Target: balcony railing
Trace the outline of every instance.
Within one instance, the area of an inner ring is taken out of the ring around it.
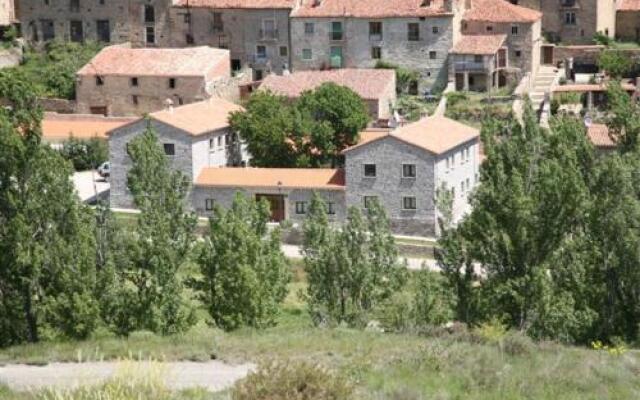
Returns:
[[[278,40],[279,36],[279,34],[278,29],[260,29],[259,34],[260,40]]]
[[[454,62],[454,69],[457,71],[479,71],[488,70],[488,69],[487,65],[483,62],[461,61],[458,61]]]
[[[383,37],[384,36],[380,33],[378,34],[370,34],[369,37],[370,41],[382,41]]]
[[[340,41],[344,40],[344,32],[342,31],[331,31],[330,33],[329,31],[330,40],[333,41]]]

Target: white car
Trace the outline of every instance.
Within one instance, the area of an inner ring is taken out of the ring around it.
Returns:
[[[100,176],[104,178],[108,178],[110,175],[110,164],[108,161],[103,163],[98,167],[97,171]]]

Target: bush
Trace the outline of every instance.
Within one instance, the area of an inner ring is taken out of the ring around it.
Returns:
[[[236,400],[346,400],[353,398],[354,389],[352,385],[343,377],[320,366],[303,362],[279,361],[260,366],[257,370],[235,385],[231,392],[231,399]]]
[[[92,138],[88,140],[82,140],[72,137],[70,139],[64,142],[61,151],[61,155],[72,163],[76,171],[82,171],[94,169],[101,165],[104,162],[108,160],[108,148],[106,142],[97,138]]]
[[[535,350],[535,345],[531,338],[520,332],[511,331],[503,338],[502,343],[503,348],[506,353],[513,356],[522,356],[532,354]]]
[[[451,321],[454,317],[455,299],[451,292],[446,286],[446,280],[441,274],[425,270],[418,272],[414,305],[414,309],[415,321],[418,326],[438,326]]]
[[[505,326],[498,320],[495,319],[488,322],[483,323],[472,331],[475,337],[479,338],[481,342],[496,343],[500,342],[505,338],[507,334],[507,330]]]
[[[454,91],[455,92],[450,92],[445,95],[447,98],[447,105],[448,107],[452,107],[461,102],[464,101],[468,100],[468,96],[464,92],[460,92]]]
[[[417,71],[401,67],[391,63],[383,61],[378,61],[375,66],[376,69],[394,69],[396,72],[396,90],[397,94],[408,93],[412,85],[416,85],[420,79],[420,75]]]

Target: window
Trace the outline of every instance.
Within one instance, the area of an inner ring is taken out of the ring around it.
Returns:
[[[82,21],[81,21],[73,20],[75,21],[70,21],[70,40],[73,42],[82,42],[84,38],[83,35],[83,25]]]
[[[155,28],[152,26],[147,26],[146,28],[145,26],[145,30],[146,36],[145,34],[146,43],[149,44],[155,44]]]
[[[262,19],[262,27],[260,37],[266,40],[272,40],[277,39],[278,35],[275,19]]]
[[[450,168],[450,160],[448,156],[446,159],[446,169],[447,173]]]
[[[330,51],[330,66],[333,68],[342,68],[343,66],[342,47],[340,46],[331,46]]]
[[[258,45],[256,48],[256,57],[259,59],[263,59],[267,58],[267,53],[266,46],[262,45]]]
[[[477,63],[482,63],[483,59],[483,56],[481,55],[474,55],[474,62]]]
[[[304,33],[307,35],[313,35],[315,26],[314,23],[310,22],[306,22],[304,25]]]
[[[193,34],[187,33],[185,35],[185,42],[187,45],[191,45],[195,42]]]
[[[104,85],[104,81],[102,77],[100,76],[96,76],[95,79],[96,86],[100,86]]]
[[[466,185],[467,193],[470,189],[470,180],[468,177],[466,180]]]
[[[212,28],[214,32],[222,32],[224,27],[222,17],[222,13],[218,12],[214,12],[213,15],[213,19]]]
[[[515,25],[511,27],[511,34],[514,35],[518,35],[518,26]]]
[[[381,47],[377,46],[373,46],[371,49],[371,58],[374,59],[381,59]]]
[[[138,95],[132,95],[132,101],[133,105],[138,105]]]
[[[231,62],[231,67],[232,71],[238,71],[241,69],[242,63],[241,65],[241,60],[237,59],[232,59]]]
[[[69,3],[69,8],[71,12],[79,12],[80,8],[80,1],[78,0],[70,0]]]
[[[417,208],[417,202],[415,197],[409,196],[411,197],[403,197],[402,200],[402,204],[403,210],[416,210]]]
[[[564,18],[565,25],[576,25],[576,16],[575,12],[565,12],[565,20]]]
[[[297,201],[295,204],[295,208],[296,214],[306,214],[306,202],[302,201]]]
[[[436,51],[429,51],[429,58],[432,59],[436,59]]]
[[[225,144],[228,148],[229,147],[231,143],[230,136],[229,134],[225,134],[224,137],[225,135]]]
[[[327,214],[331,215],[335,215],[335,203],[331,202],[327,202]]]
[[[288,47],[286,46],[280,46],[280,50],[279,53],[281,57],[287,57],[288,55]]]
[[[155,9],[153,5],[145,5],[144,8],[144,22],[147,23],[155,23]]]
[[[375,40],[382,40],[382,22],[369,22],[369,35],[370,39]]]
[[[132,77],[130,80],[130,85],[133,87],[137,87],[138,85],[138,78],[136,77]]]
[[[402,177],[405,178],[415,178],[416,176],[416,165],[414,164],[403,164],[402,169]]]
[[[205,210],[208,211],[212,211],[214,208],[215,203],[214,199],[208,198],[206,199],[205,200]]]
[[[217,145],[218,147],[222,147],[223,145],[223,136],[218,136],[217,139]]]
[[[487,26],[486,27],[486,31],[488,32],[492,32],[493,30],[493,26],[489,25]]]
[[[215,140],[212,138],[210,138],[209,141],[209,149],[213,150],[214,148],[215,150]]]
[[[171,143],[164,143],[163,145],[164,151],[166,155],[171,155],[171,156],[175,155],[175,144]]]
[[[364,176],[367,177],[376,177],[376,164],[364,164]]]
[[[419,24],[417,23],[409,23],[407,24],[408,34],[408,40],[411,41],[419,41],[420,39],[420,31]]]
[[[335,41],[339,41],[343,40],[343,35],[342,22],[338,21],[333,21],[331,24],[331,29],[330,36],[331,40]]]
[[[310,49],[303,49],[302,52],[302,56],[303,60],[312,60],[312,50]]]
[[[455,187],[452,187],[451,190],[451,195],[454,200],[455,198]]]
[[[110,38],[111,33],[110,30],[110,24],[109,20],[97,20],[96,23],[96,29],[98,41],[107,43],[111,41]]]
[[[439,27],[437,26],[433,26],[432,29],[432,33],[434,34],[438,34],[439,30]]]
[[[176,79],[174,78],[169,78],[168,83],[169,88],[171,89],[175,89],[176,87]]]
[[[257,69],[255,70],[254,71],[254,81],[261,81],[263,78],[263,70]]]
[[[377,196],[364,196],[364,208],[366,209],[370,209],[377,200]]]
[[[466,21],[462,21],[461,25],[461,29],[462,31],[466,31],[467,27],[467,23]]]
[[[516,55],[514,56],[518,58],[521,57],[521,51],[519,50],[515,50],[514,54]]]
[[[44,4],[47,6],[51,5],[50,4],[50,0],[44,0]]]

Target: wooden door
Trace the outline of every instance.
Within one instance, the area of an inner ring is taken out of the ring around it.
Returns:
[[[271,214],[271,222],[282,222],[285,218],[285,207],[284,196],[282,195],[260,194],[256,194],[256,200],[259,201],[265,199],[269,203]]]

